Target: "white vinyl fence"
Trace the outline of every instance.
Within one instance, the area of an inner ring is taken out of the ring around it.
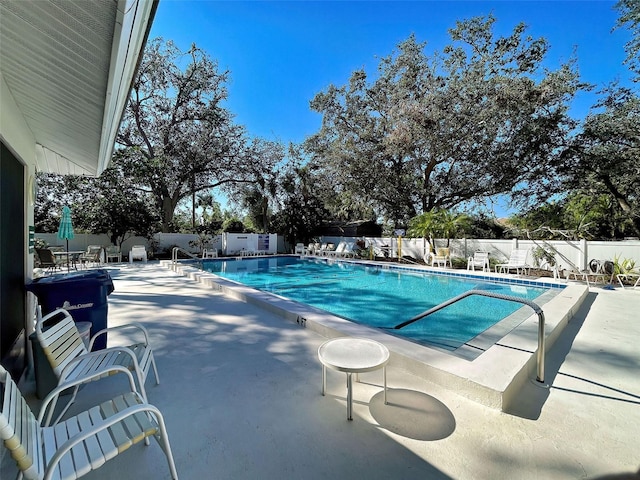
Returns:
[[[219,235],[209,236],[207,242],[203,244],[201,237],[195,234],[158,233],[154,235],[152,243],[145,237],[131,237],[123,242],[121,250],[124,256],[127,256],[133,245],[144,245],[148,251],[161,252],[170,252],[175,247],[179,247],[193,254],[197,255],[201,253],[203,248],[210,250],[214,249],[223,255],[236,255],[243,250],[256,251],[263,251],[270,254],[285,252],[284,241],[275,234],[243,234],[227,233]],[[105,234],[98,235],[90,234],[77,234],[68,243],[69,251],[86,251],[89,245],[100,245],[104,247],[111,245],[109,237]],[[44,240],[48,246],[61,246],[66,248],[66,241],[58,238],[56,233],[36,233],[34,237]]]
[[[610,241],[531,240],[473,239],[452,239],[450,243],[451,256],[466,259],[476,251],[488,251],[491,257],[501,261],[507,261],[512,250],[517,248],[529,250],[528,263],[535,264],[532,253],[538,246],[554,253],[559,270],[575,268],[582,270],[587,268],[590,259],[597,259],[601,261],[619,259],[632,259],[640,266],[640,240]],[[221,235],[213,236],[204,248],[217,250],[221,255],[238,255],[242,250],[263,251],[270,254],[281,253],[292,253],[293,247],[286,244],[282,237],[272,234],[246,234],[226,233]],[[327,236],[320,238],[323,243],[332,242],[337,245],[340,241],[354,242],[362,239],[367,246],[373,245],[377,252],[385,252],[392,258],[397,258],[399,254],[421,260],[428,248],[427,241],[421,238],[373,237],[338,237]],[[193,254],[200,254],[202,249],[198,242],[200,236],[193,234],[181,234],[159,233],[154,236],[153,247],[155,251],[170,251],[173,247],[178,246]],[[86,250],[89,245],[101,245],[105,247],[111,244],[108,235],[77,234],[74,239],[69,240],[69,250]],[[145,237],[131,237],[122,244],[122,252],[126,256],[133,245],[145,245],[149,251],[152,246]],[[50,246],[66,246],[66,242],[59,239],[55,233],[49,234],[38,233],[35,237],[42,239]],[[437,239],[436,247],[446,247],[446,239]]]
[[[533,251],[539,247],[554,253],[559,271],[576,268],[580,270],[585,270],[591,259],[597,259],[601,261],[631,259],[640,265],[640,240],[615,241],[557,240],[479,239],[450,239],[451,256],[465,259],[473,255],[474,251],[488,251],[491,257],[501,262],[508,260],[512,249],[525,249],[529,250],[528,263],[534,265]],[[380,238],[360,237],[332,237],[326,236],[321,238],[322,243],[331,242],[337,245],[341,241],[351,241],[364,240],[367,246],[373,245],[377,252],[388,251],[391,258],[397,258],[399,248],[402,256],[408,256],[421,261],[429,248],[425,239],[389,237]],[[446,239],[439,239],[435,241],[437,247],[445,247],[447,243]]]

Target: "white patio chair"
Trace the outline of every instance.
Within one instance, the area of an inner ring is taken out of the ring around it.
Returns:
[[[340,241],[335,249],[336,250],[326,250],[325,255],[329,257],[340,257],[344,251],[347,245],[347,243],[343,241]]]
[[[54,409],[60,393],[70,387],[76,388],[79,384],[90,381],[92,377],[84,377],[55,388],[45,399],[37,419],[8,372],[0,365],[0,379],[4,392],[0,406],[0,435],[20,471],[18,478],[43,480],[58,479],[76,479],[100,467],[106,462],[142,440],[148,445],[150,436],[155,437],[166,456],[172,479],[178,478],[163,417],[157,408],[144,402],[137,392],[129,392],[91,408],[52,426],[48,422],[42,423],[46,411]]]
[[[147,255],[146,248],[142,245],[134,245],[131,249],[129,255],[129,262],[132,263],[134,259],[144,261],[146,264],[147,260]]]
[[[490,272],[489,256],[489,252],[480,251],[476,251],[473,256],[468,258],[467,270],[475,271],[475,267],[482,269],[483,272]]]
[[[212,250],[204,249],[203,251],[202,258],[205,259],[209,259],[216,258],[218,257],[217,252],[217,250]]]
[[[431,266],[442,266],[446,268],[448,262],[451,269],[450,248],[437,248],[435,254],[431,254]]]
[[[111,245],[107,247],[106,248],[106,262],[109,263],[110,259],[114,259],[118,262],[122,262],[122,253],[120,247],[115,245]]]
[[[160,384],[153,353],[149,345],[147,331],[143,326],[135,323],[104,329],[92,336],[88,351],[71,316],[65,309],[58,309],[42,317],[41,306],[37,307],[36,336],[49,363],[60,384],[91,374],[100,373],[101,378],[118,373],[125,373],[129,378],[129,383],[135,385],[133,372],[137,380],[137,388],[146,402],[147,397],[144,385],[150,369],[153,368],[156,384]],[[135,330],[145,338],[139,343],[121,347],[112,347],[90,352],[96,338],[108,332],[127,329]],[[75,387],[71,398],[59,417],[63,415],[76,398],[78,387]],[[49,321],[57,321],[51,327],[44,329],[44,324]]]
[[[79,256],[79,260],[81,261],[81,265],[85,265],[91,263],[95,265],[100,265],[102,262],[102,252],[103,248],[99,245],[90,245],[87,247],[87,251]]]
[[[623,289],[625,288],[624,281],[633,282],[633,279],[637,279],[636,280],[632,287],[635,290],[640,284],[640,270],[634,270],[625,273],[617,274],[616,277],[620,285]]]
[[[508,273],[512,270],[515,270],[518,275],[521,270],[523,274],[527,274],[531,267],[527,262],[528,250],[520,249],[514,249],[511,253],[509,259],[507,263],[497,264],[495,268],[495,273]]]

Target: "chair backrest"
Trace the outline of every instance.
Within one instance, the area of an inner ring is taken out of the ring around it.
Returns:
[[[55,266],[56,264],[54,255],[50,249],[36,249],[36,252],[40,260],[40,265],[44,267],[51,266]]]
[[[0,365],[0,381],[3,385],[4,392],[0,397],[0,437],[21,471],[27,479],[33,479],[42,478],[44,470],[41,440],[41,429],[33,413],[9,373]]]
[[[57,377],[60,377],[61,372],[69,362],[75,358],[88,352],[72,317],[67,310],[61,308],[57,309],[43,317],[40,305],[37,309],[36,334],[37,338],[48,361]],[[46,322],[56,320],[56,323],[47,329],[43,328]]]
[[[440,247],[442,248],[437,248],[436,253],[437,251],[436,256],[439,257],[449,257],[449,255],[450,249],[446,247]]]
[[[106,247],[106,252],[109,254],[119,254],[120,252],[120,247],[115,245],[110,245]]]
[[[335,251],[337,253],[343,253],[345,248],[346,248],[346,242],[340,241]]]
[[[524,249],[516,249],[511,252],[510,258],[508,263],[511,265],[525,265],[527,260],[528,250]]]
[[[474,254],[473,259],[475,263],[479,264],[483,264],[488,261],[489,255],[489,253],[485,251],[476,251]]]
[[[131,247],[130,255],[134,257],[135,258],[140,258],[146,255],[146,250],[145,246],[141,245],[135,245]]]

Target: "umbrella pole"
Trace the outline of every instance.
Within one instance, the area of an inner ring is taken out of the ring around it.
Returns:
[[[70,271],[70,263],[69,254],[68,239],[66,239],[66,246],[67,256],[67,260],[68,274]]]

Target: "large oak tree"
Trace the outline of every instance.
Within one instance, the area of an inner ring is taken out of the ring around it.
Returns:
[[[241,155],[246,141],[244,129],[234,124],[232,114],[222,105],[227,96],[226,84],[230,73],[219,71],[217,63],[194,45],[187,52],[182,52],[170,41],[155,39],[148,43],[137,74],[116,142],[125,149],[121,154],[128,170],[142,188],[151,192],[162,218],[162,231],[170,232],[174,212],[180,200],[200,191],[212,189],[231,182],[244,180],[246,169],[242,161],[251,157]]]
[[[529,37],[523,24],[517,25],[508,37],[495,37],[493,33],[494,18],[490,16],[460,22],[449,32],[453,43],[429,58],[424,52],[425,45],[412,36],[398,45],[398,51],[380,61],[377,78],[371,79],[364,70],[355,71],[345,86],[331,85],[312,100],[311,108],[323,115],[321,130],[306,141],[305,146],[314,163],[325,169],[325,174],[340,192],[347,192],[380,207],[378,212],[400,225],[417,214],[437,208],[451,209],[466,201],[507,193],[525,184],[536,189],[555,178],[548,171],[574,124],[567,113],[569,102],[580,86],[574,62],[570,61],[553,72],[542,65],[548,49],[547,41]]]

